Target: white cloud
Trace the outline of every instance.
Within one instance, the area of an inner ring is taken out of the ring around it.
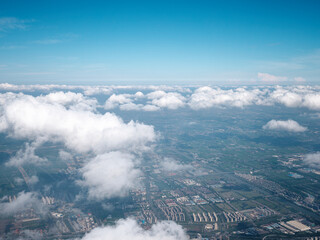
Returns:
[[[96,228],[94,229],[83,237],[82,240],[117,240],[121,239],[140,240],[188,240],[189,238],[181,226],[172,221],[165,221],[159,222],[153,225],[149,230],[145,230],[137,224],[138,223],[134,220],[130,218],[128,219],[123,219],[118,221],[115,226],[108,226]]]
[[[126,103],[119,106],[120,110],[129,111],[138,111],[143,109],[141,108],[145,107],[141,104],[137,104],[130,102],[131,103]]]
[[[306,164],[312,167],[319,168],[320,168],[320,152],[316,152],[318,153],[306,154],[304,158],[305,159],[303,159]]]
[[[152,111],[156,111],[160,110],[160,107],[154,105],[148,104],[144,106],[143,105],[142,110],[152,112]]]
[[[138,98],[140,98],[144,97],[144,95],[141,91],[137,91],[139,92],[136,92],[134,96]]]
[[[258,89],[248,90],[244,88],[231,89],[227,90],[223,90],[219,88],[214,89],[210,87],[206,86],[207,87],[201,87],[195,90],[196,91],[192,94],[188,104],[191,108],[196,110],[200,109],[209,108],[215,106],[228,106],[239,107],[241,108],[245,106],[256,104],[264,104],[261,96],[266,93]]]
[[[132,102],[131,95],[129,94],[120,94],[118,95],[114,94],[110,96],[105,103],[104,108],[108,110],[111,109],[113,109],[117,107],[122,104],[127,104]]]
[[[60,150],[59,153],[60,160],[61,159],[65,161],[71,160],[73,157],[74,156],[70,153],[63,150]]]
[[[304,100],[302,104],[301,105],[301,106],[306,107],[312,110],[320,110],[320,93],[314,93],[312,94],[308,94],[304,96]]]
[[[94,199],[101,200],[105,198],[111,198],[117,196],[123,196],[127,195],[128,191],[138,185],[138,178],[141,174],[139,170],[135,168],[135,159],[133,155],[119,152],[110,152],[97,156],[88,162],[81,170],[83,177],[83,181],[80,182],[81,185],[89,188],[89,198]]]
[[[155,141],[156,135],[152,126],[142,124],[131,121],[125,124],[120,117],[110,113],[100,114],[71,108],[67,110],[63,105],[50,103],[43,101],[43,99],[25,95],[20,95],[15,99],[7,101],[2,107],[0,122],[0,131],[8,133],[12,137],[19,139],[26,139],[32,141],[38,140],[42,142],[47,141],[64,143],[66,147],[79,153],[93,152],[96,153],[103,153],[115,150],[139,150],[144,149],[148,143]]]
[[[47,95],[42,95],[36,98],[39,100],[39,101],[52,104],[59,104],[64,106],[68,108],[79,110],[95,110],[98,103],[96,99],[94,98],[89,98],[80,93],[68,92],[62,92],[61,91],[57,92],[51,93]]]
[[[289,87],[285,88],[278,85],[274,91],[270,93],[269,100],[278,103],[285,105],[287,107],[305,107],[311,110],[320,110],[320,96],[319,89],[316,87],[303,86],[293,87]]]
[[[88,96],[95,95],[103,94],[106,95],[111,94],[112,90],[110,87],[98,86],[87,86],[83,88],[84,90],[84,94]]]
[[[11,157],[9,161],[6,164],[6,166],[20,166],[26,164],[42,165],[46,163],[47,161],[47,159],[46,158],[42,158],[36,155],[35,154],[35,150],[38,145],[38,142],[35,143],[37,144],[31,143],[33,144],[26,143],[24,149],[21,149],[17,152],[15,156]]]
[[[123,93],[121,94],[114,94],[109,97],[104,106],[106,110],[117,108],[124,111],[157,111],[162,108],[175,109],[188,105],[193,109],[200,109],[214,107],[239,107],[241,108],[252,105],[265,105],[282,104],[287,107],[301,107],[316,111],[320,110],[319,100],[320,96],[319,87],[315,86],[290,86],[284,87],[280,86],[270,87],[253,87],[249,88],[245,87],[224,89],[207,87],[201,87],[195,90],[191,96],[180,94],[192,92],[189,88],[181,87],[157,86],[91,86],[53,85],[15,85],[4,83],[0,85],[0,90],[11,91],[39,91],[46,92],[54,90],[55,91],[59,90],[60,92],[55,92],[38,98],[44,97],[46,101],[52,100],[57,103],[58,102],[68,108],[68,106],[85,110],[94,110],[99,106],[96,99],[87,97],[88,96],[98,94],[111,94],[113,90],[125,91],[126,90],[157,90],[146,94],[138,91],[134,94]],[[71,92],[72,91],[83,91],[83,94]],[[66,94],[60,91],[70,91]],[[300,76],[295,80],[302,80]],[[170,91],[172,92],[166,92],[163,90]]]
[[[303,132],[307,130],[307,128],[300,125],[300,124],[293,120],[290,119],[285,121],[279,120],[273,120],[269,121],[266,125],[263,126],[263,129],[272,130],[279,130],[293,132]]]
[[[107,99],[104,106],[105,109],[113,109],[118,107],[122,110],[129,111],[156,111],[162,108],[175,109],[182,107],[185,105],[186,98],[179,93],[175,92],[171,92],[167,93],[161,90],[158,90],[145,95],[141,92],[137,92],[134,94],[117,94],[119,95],[114,94]],[[140,103],[138,104],[134,103],[135,100],[140,100],[146,98],[150,100],[145,105]]]
[[[180,94],[176,92],[171,92],[167,93],[163,91],[156,91],[148,94],[147,93],[147,98],[152,100],[152,104],[161,108],[176,109],[184,106],[185,104],[186,98]]]
[[[38,183],[39,181],[38,177],[35,175],[34,175],[30,177],[28,183],[32,185]]]
[[[26,29],[27,27],[26,23],[31,21],[22,20],[14,17],[3,17],[1,18],[0,19],[0,31],[4,31],[18,29]]]
[[[22,185],[24,183],[24,179],[19,177],[15,177],[14,180],[15,184],[20,185]]]
[[[0,132],[7,133],[10,137],[29,141],[32,143],[26,143],[24,150],[19,150],[16,155],[7,162],[7,166],[17,166],[28,163],[39,164],[47,161],[35,155],[35,149],[45,142],[59,143],[63,143],[66,149],[77,154],[87,154],[91,156],[97,156],[89,160],[82,169],[83,177],[82,185],[89,188],[89,197],[99,199],[118,196],[122,196],[138,182],[137,179],[140,173],[136,168],[137,162],[132,155],[120,152],[126,152],[139,153],[150,149],[152,143],[156,140],[157,136],[152,126],[132,121],[126,123],[120,118],[114,114],[108,113],[100,114],[84,107],[83,102],[90,102],[89,99],[84,98],[82,94],[66,93],[60,92],[57,94],[50,94],[45,96],[35,97],[29,95],[19,94],[6,94],[0,95]],[[59,155],[62,160],[69,160],[73,155],[64,151],[60,151]],[[35,177],[32,182],[37,182]]]
[[[282,88],[278,88],[270,94],[270,98],[275,101],[284,105],[287,107],[297,107],[301,106],[303,99],[298,93],[292,92]]]
[[[192,166],[188,164],[182,164],[171,158],[164,158],[163,162],[162,160],[160,164],[160,166],[164,169],[162,170],[169,171],[175,171],[188,170],[192,169]]]
[[[63,40],[59,39],[45,39],[41,40],[37,40],[32,42],[34,43],[44,45],[48,45],[55,44],[63,42]]]
[[[306,81],[306,79],[302,77],[295,77],[294,80],[299,83],[307,82]]]
[[[41,210],[42,205],[38,198],[37,199],[37,194],[32,192],[20,192],[17,197],[18,198],[14,199],[10,202],[6,201],[6,202],[3,200],[8,200],[8,197],[4,197],[0,203],[0,211],[2,215],[7,216],[13,215],[19,212],[29,209],[30,209],[31,206],[37,210]]]
[[[17,85],[6,83],[0,83],[0,90],[13,91],[31,91],[40,90],[44,91],[57,90],[82,90],[84,94],[88,96],[93,95],[104,94],[108,95],[112,93],[113,90],[139,90],[137,96],[135,93],[135,97],[142,97],[140,91],[144,90],[151,91],[156,91],[160,90],[165,91],[175,91],[185,93],[191,92],[190,88],[178,86],[165,86],[167,85],[158,86],[148,85],[150,86],[141,85],[129,86],[131,85],[123,86],[115,86],[113,85],[109,86],[99,85],[95,86],[77,85],[65,85],[51,84]],[[0,65],[0,67],[7,67],[7,65]]]
[[[25,85],[17,85],[6,83],[0,83],[0,88],[1,90],[10,91],[33,91],[38,90],[42,91],[59,90],[81,90],[81,89],[85,90],[91,88],[91,87],[84,86],[66,85],[46,84]]]
[[[258,79],[264,82],[269,83],[276,83],[278,82],[285,81],[289,78],[281,76],[277,76],[266,73],[258,73]]]

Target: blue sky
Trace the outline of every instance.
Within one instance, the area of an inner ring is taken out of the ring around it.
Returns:
[[[20,84],[36,83],[79,84],[199,84],[238,84],[279,83],[284,84],[299,83],[319,84],[320,68],[320,0],[288,1],[273,0],[259,1],[200,1],[177,0],[173,1],[54,1],[26,1],[2,0],[0,11],[0,82]]]

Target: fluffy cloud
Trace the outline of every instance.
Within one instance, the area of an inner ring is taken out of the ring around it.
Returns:
[[[143,110],[141,109],[145,106],[142,104],[136,104],[131,102],[129,103],[128,103],[120,105],[120,110],[128,111],[132,111],[132,110],[136,111]]]
[[[117,94],[119,95],[114,94],[109,97],[105,103],[104,108],[108,110],[113,109],[118,107],[122,110],[129,111],[156,111],[162,108],[175,109],[182,107],[185,105],[186,98],[179,93],[175,92],[171,92],[167,93],[161,90],[160,90],[149,93],[146,95],[139,91],[134,94]],[[135,100],[141,100],[146,98],[150,100],[143,104],[134,103]]]
[[[263,104],[263,100],[260,96],[266,93],[258,89],[248,90],[244,88],[231,89],[227,90],[223,90],[219,88],[214,89],[210,87],[201,87],[197,89],[191,96],[189,103],[188,103],[191,108],[196,110],[199,109],[209,108],[215,106],[229,106],[238,107],[242,108],[242,107],[254,104]]]
[[[88,96],[95,95],[103,94],[108,95],[106,94],[111,94],[112,90],[110,87],[98,86],[86,86],[88,87],[83,87],[83,93]]]
[[[22,185],[24,183],[24,179],[19,177],[15,177],[17,178],[14,178],[14,183],[18,185]]]
[[[148,94],[147,97],[152,100],[152,104],[161,108],[176,109],[184,106],[185,104],[186,98],[180,94],[175,92],[171,92],[167,93],[163,91],[156,91]]]
[[[287,79],[287,77],[277,76],[266,73],[258,73],[258,79],[264,82],[269,83],[274,83],[284,81],[288,80]]]
[[[114,94],[110,96],[105,103],[104,108],[108,110],[111,109],[118,107],[120,105],[124,104],[128,104],[132,102],[131,95],[129,94],[120,94],[118,95]]]
[[[280,86],[270,87],[255,87],[247,88],[247,87],[223,89],[219,88],[201,87],[195,90],[191,96],[185,94],[192,92],[190,88],[183,87],[159,86],[83,86],[61,85],[15,85],[4,83],[0,85],[0,90],[11,91],[34,91],[36,90],[44,92],[53,91],[60,91],[43,96],[38,97],[48,102],[59,102],[67,108],[70,107],[85,110],[94,110],[99,106],[96,99],[87,97],[87,96],[99,94],[110,94],[114,91],[138,90],[135,94],[121,93],[123,94],[112,94],[104,104],[104,108],[108,110],[116,108],[126,111],[157,111],[162,108],[175,109],[188,105],[193,109],[200,109],[220,106],[227,107],[239,107],[241,108],[252,105],[266,105],[281,104],[287,107],[301,107],[316,111],[320,111],[320,98],[319,87],[315,86],[290,86],[284,87]],[[281,80],[281,77],[279,77],[264,73],[260,73],[260,78],[265,79],[270,79],[270,81]],[[300,76],[294,79],[299,82],[303,80]],[[70,91],[80,91],[84,94],[70,92]],[[154,91],[147,93],[143,93],[139,90],[147,91]],[[61,91],[69,91],[66,94]],[[9,95],[13,93],[5,93]]]
[[[192,169],[192,166],[187,164],[182,164],[171,158],[165,158],[163,159],[165,160],[161,161],[160,166],[161,166],[163,170],[168,171],[176,171],[187,170]]]
[[[153,225],[150,230],[145,230],[139,226],[135,220],[129,218],[127,219],[119,220],[115,226],[108,226],[96,228],[94,229],[83,237],[82,240],[116,240],[120,239],[141,240],[188,240],[189,238],[185,232],[182,227],[171,221],[165,221],[159,222]]]
[[[9,162],[6,163],[6,166],[20,166],[26,164],[42,165],[46,163],[47,161],[47,159],[46,158],[42,158],[36,155],[35,156],[35,151],[37,144],[32,143],[31,145],[28,143],[25,144],[25,149],[20,149],[16,154],[16,155],[10,158]]]
[[[125,196],[129,190],[137,186],[138,184],[138,178],[140,175],[140,171],[137,169],[135,169],[135,159],[133,155],[119,152],[111,152],[97,156],[86,164],[81,170],[84,180],[80,182],[81,185],[89,188],[89,198],[94,199],[101,200],[105,198],[109,198],[117,196]]]
[[[303,107],[307,108],[311,110],[320,110],[320,96],[319,89],[315,87],[314,88],[306,86],[290,87],[286,88],[279,86],[275,88],[275,90],[270,93],[269,100],[275,103],[279,103],[284,105],[287,107]]]
[[[274,88],[267,87],[259,88],[240,88],[224,90],[219,88],[203,87],[196,89],[189,99],[188,105],[194,110],[208,108],[216,106],[234,107],[238,107],[242,108],[251,105],[269,105],[280,104],[289,107],[302,107],[317,111],[320,110],[320,97],[319,88],[315,87],[305,86],[285,87],[277,86]]]
[[[303,107],[306,107],[312,110],[320,110],[320,93],[315,93],[311,94],[308,94],[304,96],[304,100],[302,104]]]
[[[82,185],[89,188],[89,197],[99,199],[118,196],[122,196],[138,182],[136,180],[140,173],[136,168],[137,161],[134,160],[134,156],[123,152],[139,153],[150,149],[150,144],[155,141],[157,136],[152,126],[132,121],[126,123],[120,118],[114,114],[110,113],[100,114],[84,107],[82,103],[90,101],[81,94],[73,94],[60,92],[57,94],[50,94],[45,96],[35,97],[29,95],[19,94],[10,94],[0,95],[0,132],[7,133],[10,137],[29,141],[32,143],[26,143],[25,149],[19,150],[15,156],[10,159],[6,166],[18,166],[27,163],[31,163],[38,164],[47,161],[35,155],[35,149],[45,142],[62,143],[71,152],[81,154],[87,154],[95,156],[86,163],[82,170],[83,176]],[[67,160],[73,156],[69,153],[60,150],[60,159]]]
[[[60,160],[61,159],[65,161],[71,160],[73,158],[72,154],[63,150],[60,150],[59,153]]]
[[[266,125],[263,126],[263,129],[272,130],[280,130],[292,132],[303,132],[307,130],[307,128],[300,125],[300,124],[293,120],[290,119],[285,121],[279,120],[273,120],[269,121]]]
[[[79,153],[92,152],[97,153],[104,153],[108,151],[124,149],[139,150],[146,147],[146,144],[155,140],[156,136],[153,127],[131,121],[127,124],[122,121],[122,119],[111,113],[99,114],[72,108],[66,109],[63,105],[50,103],[46,102],[41,99],[30,96],[23,95],[15,99],[7,102],[3,107],[0,119],[0,131],[9,133],[10,136],[19,139],[25,139],[33,141],[41,141],[62,142],[68,148]]]
[[[83,89],[87,89],[87,87],[70,85],[48,85],[44,84],[26,85],[17,85],[6,83],[1,83],[0,86],[0,90],[11,91],[32,91],[39,90],[43,91],[58,90],[70,90]]]
[[[282,104],[286,106],[287,107],[297,107],[301,106],[302,102],[302,96],[300,96],[300,94],[293,92],[287,90],[282,88],[278,88],[270,94],[270,98],[274,101]]]
[[[98,104],[96,99],[92,98],[88,98],[84,96],[84,95],[80,93],[68,92],[63,92],[59,91],[59,92],[50,93],[50,94],[42,96],[37,97],[38,100],[42,102],[53,104],[59,104],[64,106],[68,108],[79,110],[95,110],[97,105]]]
[[[32,207],[37,210],[42,210],[41,207],[42,205],[38,198],[36,194],[32,192],[20,192],[17,197],[18,198],[14,199],[10,202],[7,201],[8,197],[3,197],[0,203],[0,211],[2,215],[8,216],[13,215],[19,212],[29,209]]]
[[[39,182],[39,178],[35,175],[34,175],[30,177],[28,183],[32,185],[38,183]]]
[[[148,104],[146,106],[145,104],[142,108],[142,110],[152,112],[152,111],[156,111],[160,110],[160,107],[154,105]]]
[[[305,159],[303,159],[306,164],[312,166],[310,167],[320,168],[320,152],[316,152],[318,153],[306,154],[304,158]]]

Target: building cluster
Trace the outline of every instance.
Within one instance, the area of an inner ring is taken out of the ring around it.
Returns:
[[[223,212],[224,217],[227,223],[232,222],[230,223],[235,222],[239,222],[247,220],[246,215],[245,217],[242,213],[238,212]]]
[[[44,196],[43,195],[41,199],[43,204],[48,205],[53,205],[55,203],[55,199],[52,197]]]
[[[202,212],[198,213],[192,213],[193,221],[196,222],[218,222],[219,220],[218,216],[215,212],[209,213],[211,212]]]
[[[309,222],[304,219],[294,219],[292,220],[286,221],[282,221],[275,223],[274,223],[263,226],[268,230],[272,232],[280,232],[284,234],[294,235],[294,234],[302,232],[311,233],[309,234],[315,233],[319,233],[319,228],[314,226],[313,225],[313,224]]]
[[[265,206],[263,207],[258,207],[251,209],[249,209],[241,211],[242,214],[247,217],[251,219],[259,219],[264,217],[268,217],[277,214],[277,212]]]
[[[140,208],[141,206],[143,216],[146,222],[146,223],[151,224],[155,223],[157,222],[157,218],[153,212],[150,208],[149,204],[146,202],[141,202],[140,204]]]
[[[170,200],[170,206],[169,206],[161,200],[156,200],[155,202],[156,206],[160,209],[167,219],[167,220],[171,220],[179,222],[180,221],[184,221],[186,220],[185,215],[183,212],[182,208],[176,204],[173,204]]]

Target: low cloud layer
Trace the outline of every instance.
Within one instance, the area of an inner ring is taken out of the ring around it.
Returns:
[[[154,91],[156,92],[149,93],[147,96],[148,99],[152,100],[151,103],[156,106],[160,108],[176,109],[184,106],[186,101],[186,98],[179,93],[173,92],[165,93],[167,92],[161,91]]]
[[[119,117],[112,113],[99,114],[95,110],[96,101],[89,99],[81,94],[58,92],[36,97],[29,95],[8,93],[0,95],[0,132],[6,133],[11,138],[26,140],[25,147],[17,152],[5,165],[10,166],[18,166],[26,164],[42,164],[49,161],[36,155],[36,149],[46,142],[55,143],[62,143],[69,152],[88,155],[88,160],[82,170],[83,175],[82,186],[88,188],[89,197],[99,199],[123,196],[137,184],[137,179],[140,173],[136,168],[135,154],[149,150],[152,143],[156,141],[157,135],[152,126],[132,121],[126,123]],[[71,153],[60,151],[60,160],[67,160],[71,158]],[[35,177],[32,182],[38,182]]]
[[[83,237],[82,240],[117,240],[121,239],[140,240],[188,240],[189,238],[181,226],[172,221],[165,221],[159,222],[153,225],[150,230],[145,230],[138,225],[134,219],[129,218],[127,219],[119,220],[115,226],[111,226],[99,227],[94,229]]]
[[[9,91],[40,91],[34,96],[22,93],[16,93],[8,92],[0,94],[0,132],[12,138],[26,140],[25,144],[5,165],[10,166],[20,166],[26,164],[46,164],[49,160],[37,155],[37,149],[46,142],[55,143],[61,143],[65,152],[61,151],[59,156],[61,160],[71,159],[73,154],[84,154],[88,156],[82,171],[82,186],[88,189],[89,197],[98,199],[116,196],[122,196],[133,187],[133,183],[137,184],[134,179],[140,177],[139,162],[135,160],[137,155],[152,148],[158,137],[153,126],[133,121],[125,122],[116,114],[109,112],[104,113],[103,109],[110,111],[117,109],[125,111],[159,111],[165,109],[173,111],[183,108],[189,108],[197,111],[216,107],[223,108],[245,108],[251,106],[271,106],[279,105],[292,108],[299,108],[314,111],[320,111],[320,88],[316,86],[278,86],[256,87],[224,88],[206,86],[197,88],[160,86],[87,86],[49,85],[22,85],[0,84],[0,90]],[[103,183],[99,179],[91,180],[97,170],[92,166],[91,161],[93,161],[107,172],[117,166],[113,164],[128,164],[120,169],[125,173],[114,176],[118,185],[111,187],[112,183]],[[272,120],[263,127],[269,130],[281,130],[293,132],[305,132],[307,128],[292,120],[284,121]],[[175,162],[165,160],[161,165],[163,169],[170,169],[174,171],[188,167]],[[109,156],[110,152],[117,152],[120,159],[118,163]],[[91,96],[97,94],[105,94],[104,98]],[[129,157],[123,157],[126,153]]]
[[[135,168],[135,161],[137,161],[133,155],[119,152],[111,152],[97,156],[86,164],[81,170],[83,177],[83,181],[79,181],[81,185],[88,188],[89,198],[94,199],[101,200],[105,198],[117,197],[125,196],[131,188],[135,188],[139,184],[138,179],[141,173],[138,169]]]
[[[16,154],[16,155],[10,158],[9,162],[6,163],[6,166],[20,166],[26,164],[42,165],[46,163],[47,163],[48,160],[45,158],[40,157],[36,155],[35,156],[35,151],[37,144],[38,143],[31,143],[33,144],[26,143],[24,149],[20,149]]]
[[[53,102],[47,102],[45,97],[38,98],[27,95],[18,95],[13,100],[8,98],[2,106],[0,118],[0,131],[8,133],[10,137],[33,141],[44,142],[48,141],[53,142],[63,142],[68,149],[81,153],[93,152],[98,154],[120,149],[138,151],[146,147],[147,144],[154,141],[156,137],[153,127],[132,121],[128,123],[124,123],[122,119],[111,113],[100,114],[74,107],[66,108],[61,102],[61,98],[57,99]],[[76,104],[72,106],[78,106],[77,102]]]
[[[104,103],[101,103],[106,110],[110,110],[118,108],[124,111],[158,111],[162,109],[174,110],[185,107],[189,107],[194,110],[205,109],[215,107],[232,107],[243,108],[253,105],[266,105],[270,106],[280,104],[289,107],[305,108],[314,111],[320,111],[320,88],[317,86],[261,86],[251,87],[225,88],[206,86],[197,88],[193,87],[169,86],[85,86],[59,85],[15,85],[4,83],[0,85],[0,90],[9,91],[40,91],[44,92],[59,91],[41,97],[47,102],[58,102],[68,108],[87,110],[93,110],[100,106],[92,95],[108,95]],[[287,78],[264,73],[258,73],[260,79],[267,83],[274,82],[281,82]],[[295,81],[300,84],[305,79],[296,76]],[[135,89],[137,93],[130,93]]]
[[[191,96],[188,104],[191,108],[195,110],[209,108],[216,106],[227,106],[238,107],[242,108],[249,105],[258,104],[260,105],[264,103],[262,97],[264,92],[258,89],[248,90],[244,88],[231,89],[227,90],[223,90],[219,88],[202,87],[195,90],[195,92]]]
[[[310,166],[316,168],[320,169],[320,152],[318,152],[316,153],[306,154],[303,160],[304,160],[305,163]]]
[[[25,210],[29,210],[32,206],[35,210],[42,211],[41,207],[42,205],[38,198],[37,199],[37,194],[32,192],[20,192],[17,197],[10,202],[8,201],[8,197],[3,197],[0,203],[0,211],[2,216],[11,216]]]
[[[160,166],[161,166],[163,170],[168,171],[177,171],[188,170],[192,169],[192,166],[187,164],[182,164],[171,158],[165,158],[160,162]]]
[[[269,121],[266,125],[263,126],[263,129],[270,130],[275,130],[293,132],[303,132],[307,130],[307,128],[300,125],[300,124],[293,120],[290,119],[285,121],[279,120],[273,120]]]

